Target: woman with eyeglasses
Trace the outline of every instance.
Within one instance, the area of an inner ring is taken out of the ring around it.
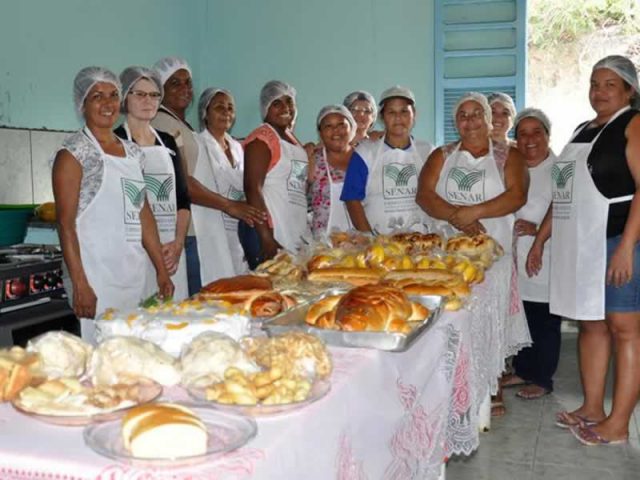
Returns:
[[[470,235],[486,233],[493,237],[502,247],[507,255],[513,255],[515,213],[526,203],[528,188],[528,174],[525,159],[517,149],[491,138],[492,112],[486,97],[480,93],[472,92],[461,96],[453,110],[454,121],[460,137],[459,141],[437,148],[429,157],[420,175],[416,201],[434,220],[433,227],[449,234],[460,232]],[[514,316],[509,327],[517,334],[517,340],[524,344],[528,343],[529,336],[516,281],[514,256],[512,280],[509,286],[512,303],[515,307],[509,309],[509,316]],[[492,414],[498,416],[506,412],[500,391],[492,403]]]
[[[238,228],[239,218],[251,226],[266,220],[266,213],[246,203],[243,185],[244,157],[243,146],[228,133],[235,122],[235,100],[230,91],[217,88],[206,88],[201,95],[198,104],[198,116],[201,130],[197,137],[199,144],[199,158],[193,175],[200,185],[194,192],[193,220],[197,237],[202,283],[206,284],[217,279],[246,273],[249,268],[239,241]]]
[[[193,89],[191,69],[185,60],[178,57],[165,57],[154,64],[153,68],[159,77],[163,87],[164,95],[156,116],[150,123],[156,128],[173,136],[181,156],[189,193],[193,199],[194,195],[193,189],[198,186],[192,177],[196,165],[198,154],[198,147],[195,137],[195,131],[186,119],[186,112],[193,99]],[[192,295],[199,292],[201,287],[200,270],[196,237],[193,222],[189,222],[185,245],[188,285],[188,294]]]
[[[375,100],[371,94],[365,91],[354,91],[345,97],[343,104],[351,113],[356,122],[357,128],[354,137],[351,142],[355,147],[363,140],[370,138],[370,132],[377,118],[378,112]],[[380,135],[376,135],[376,139],[380,138]]]
[[[374,141],[364,141],[358,145],[349,163],[340,199],[345,202],[352,225],[358,230],[365,232],[376,232],[385,234],[398,230],[411,230],[426,231],[429,220],[417,204],[415,198],[417,187],[418,174],[433,147],[430,143],[414,139],[411,133],[415,123],[415,98],[412,92],[405,87],[393,86],[382,93],[380,102],[381,112],[385,127],[384,138]]]
[[[157,287],[161,296],[168,297],[173,294],[173,284],[165,266],[155,221],[145,195],[145,183],[142,171],[144,155],[139,147],[133,143],[119,138],[112,132],[120,112],[121,87],[118,78],[110,71],[100,67],[86,67],[77,74],[74,81],[74,100],[77,112],[84,118],[85,127],[66,138],[53,161],[52,179],[59,233],[64,259],[64,285],[75,314],[81,321],[81,335],[87,341],[95,343],[93,319],[107,308],[128,309],[137,307],[143,296],[145,267],[148,255],[156,270]]]
[[[156,73],[144,67],[134,66],[124,70],[120,75],[123,91],[121,110],[126,116],[124,123],[114,131],[120,137],[134,142],[142,148],[145,156],[144,175],[147,191],[147,199],[155,218],[160,238],[165,265],[175,286],[174,299],[180,301],[188,296],[186,262],[183,253],[184,243],[190,219],[190,201],[180,156],[176,143],[171,135],[153,128],[150,123],[157,113],[163,93],[162,84]],[[156,290],[155,270],[148,260],[146,268],[145,297],[152,295]]]

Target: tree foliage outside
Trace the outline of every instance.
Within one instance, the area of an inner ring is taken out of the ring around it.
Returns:
[[[640,0],[529,0],[529,45],[542,49],[551,49],[562,43],[574,41],[583,35],[598,30],[613,28],[626,35],[632,35],[640,33]]]

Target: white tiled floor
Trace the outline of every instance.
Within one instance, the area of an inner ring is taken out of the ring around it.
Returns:
[[[554,416],[557,411],[576,408],[582,399],[577,367],[576,344],[576,333],[564,334],[560,364],[555,379],[555,392],[539,400],[527,401],[516,398],[514,389],[505,390],[507,413],[503,418],[493,419],[491,432],[481,434],[480,447],[471,457],[455,458],[448,463],[446,480],[531,480],[535,479],[626,480],[640,480],[640,403],[637,407],[630,429],[630,444],[625,446],[584,447],[569,432],[554,426]],[[610,402],[611,390],[609,385],[607,402]]]

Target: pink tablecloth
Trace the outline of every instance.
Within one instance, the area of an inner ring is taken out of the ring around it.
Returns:
[[[406,353],[389,353],[370,350],[332,348],[334,363],[331,392],[323,399],[299,411],[258,420],[258,435],[246,446],[213,462],[204,463],[189,469],[146,470],[114,462],[95,453],[83,444],[81,428],[50,426],[20,415],[8,405],[0,405],[0,480],[49,479],[141,480],[145,479],[268,479],[281,478],[330,479],[377,479],[400,480],[437,478],[444,458],[454,453],[469,453],[478,446],[477,422],[479,402],[494,386],[502,367],[505,352],[528,341],[528,335],[498,334],[509,320],[507,313],[499,315],[491,309],[501,307],[508,299],[497,300],[487,295],[501,295],[510,272],[498,262],[490,272],[470,310],[444,314]],[[166,393],[167,397],[178,398],[184,393],[175,389]]]

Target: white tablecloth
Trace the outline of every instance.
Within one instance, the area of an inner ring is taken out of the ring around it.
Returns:
[[[488,273],[486,281],[475,290],[471,309],[445,314],[405,353],[392,353],[361,349],[332,348],[334,367],[331,392],[324,398],[302,410],[269,418],[258,418],[258,435],[246,446],[217,460],[188,469],[147,470],[137,468],[99,456],[84,445],[81,428],[51,426],[23,416],[6,404],[0,406],[0,476],[1,480],[48,479],[140,480],[145,479],[264,479],[287,478],[356,480],[365,479],[404,480],[437,478],[444,458],[456,453],[468,454],[478,446],[478,408],[484,397],[495,389],[505,356],[529,341],[523,315],[508,315],[510,263],[502,258]],[[172,389],[164,395],[174,399],[186,398],[182,389]]]

